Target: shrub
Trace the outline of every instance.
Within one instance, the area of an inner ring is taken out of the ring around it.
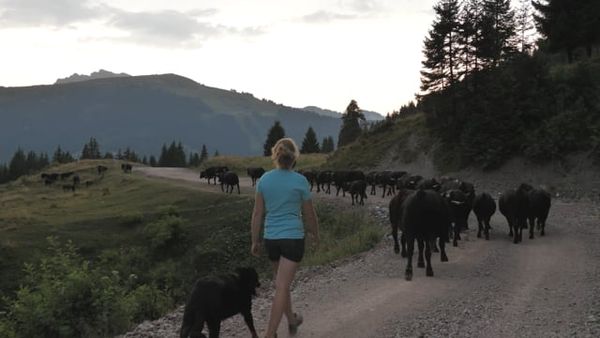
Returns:
[[[143,230],[144,235],[148,241],[152,249],[157,250],[169,250],[178,244],[183,237],[184,233],[183,225],[183,221],[179,216],[167,215],[160,218],[146,225]]]

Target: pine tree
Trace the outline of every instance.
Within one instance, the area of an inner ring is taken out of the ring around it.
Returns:
[[[203,144],[200,156],[200,164],[208,159],[208,152],[206,147],[207,146]]]
[[[517,49],[516,30],[516,23],[514,17],[514,12],[510,6],[510,0],[483,0],[482,5],[481,32],[481,38],[478,50],[483,59],[492,66],[496,66],[501,62],[511,57]]]
[[[350,103],[347,107],[342,117],[342,124],[339,135],[338,140],[338,148],[353,142],[360,136],[361,130],[359,120],[365,120],[364,114],[361,111],[356,101],[352,99]]]
[[[517,39],[517,44],[518,48],[521,53],[528,54],[533,46],[531,38],[534,33],[534,28],[532,11],[531,0],[519,0],[519,5],[517,9],[515,16]]]
[[[215,152],[213,156],[216,157],[220,156],[220,154],[218,150],[215,150]]]
[[[459,12],[458,0],[442,0],[434,6],[436,17],[432,28],[429,32],[429,36],[425,39],[423,52],[426,59],[422,62],[424,70],[421,73],[421,90],[424,92],[434,92],[442,90],[458,81],[460,76],[459,72],[460,56],[461,49],[459,45],[461,35],[461,26],[458,18]]]
[[[151,155],[149,161],[150,166],[154,167],[157,166],[157,161],[154,155]]]
[[[320,147],[317,138],[316,134],[312,127],[309,126],[302,144],[300,152],[304,154],[317,153],[321,152],[320,151]]]
[[[328,136],[323,139],[321,150],[322,153],[330,153],[334,151],[334,141],[332,136]]]
[[[10,181],[9,170],[6,164],[0,164],[0,184],[2,184]]]
[[[163,144],[159,158],[158,163],[159,166],[163,167],[167,165],[168,157],[168,149],[166,145],[167,144]]]
[[[142,164],[147,165],[148,165],[148,160],[146,156],[144,155],[142,159]]]
[[[64,163],[62,162],[63,160],[64,154],[60,146],[60,144],[55,151],[53,155],[52,163]]]
[[[91,157],[89,147],[87,143],[85,143],[83,148],[81,154],[80,158],[83,159],[90,159]]]
[[[11,160],[8,167],[10,180],[14,180],[23,175],[27,174],[28,171],[27,166],[27,161],[26,156],[24,152],[21,148],[18,148]]]
[[[481,0],[466,0],[462,7],[459,16],[459,32],[460,32],[458,40],[460,49],[459,54],[461,65],[461,77],[466,78],[471,74],[480,71],[480,66],[478,50],[479,42],[481,39],[481,17],[482,7]]]
[[[274,125],[271,127],[268,133],[267,138],[264,144],[264,153],[263,151],[264,156],[271,156],[271,150],[277,141],[285,137],[285,131],[283,127],[281,125],[279,121],[275,121]]]
[[[110,152],[106,152],[104,156],[104,159],[113,159],[114,157],[112,153]]]

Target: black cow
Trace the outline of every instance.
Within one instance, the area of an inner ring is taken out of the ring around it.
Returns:
[[[317,192],[323,191],[328,194],[330,194],[331,183],[333,182],[333,172],[328,170],[324,171],[319,172],[316,178],[317,188]]]
[[[60,179],[63,180],[70,177],[70,176],[74,175],[74,172],[64,172],[66,173],[61,173],[60,175]]]
[[[97,171],[98,175],[100,175],[107,171],[108,169],[107,167],[102,165],[98,165],[97,167]]]
[[[340,189],[342,192],[345,198],[345,192],[343,188],[345,184],[354,181],[362,180],[363,182],[365,179],[365,174],[361,171],[335,171],[333,174],[333,182],[336,187],[336,196],[339,196]]]
[[[380,174],[379,172],[375,171],[371,171],[365,175],[365,180],[370,187],[371,187],[370,194],[371,195],[376,195],[376,187],[378,183],[378,178]]]
[[[89,180],[88,180],[84,182],[85,186],[88,187],[92,185],[93,185],[94,182]]]
[[[379,183],[382,187],[383,191],[382,198],[386,196],[396,195],[396,188],[402,189],[402,185],[398,183],[401,182],[403,177],[405,177],[407,173],[404,171],[385,171],[380,175]],[[387,190],[387,195],[386,193]]]
[[[258,179],[265,173],[265,169],[261,167],[249,167],[251,168],[247,168],[247,173],[250,178],[251,178],[253,187],[255,186]]]
[[[459,246],[457,241],[461,239],[460,234],[462,230],[467,228],[468,218],[469,213],[471,209],[471,205],[467,201],[466,195],[462,191],[453,189],[454,190],[445,191],[443,195],[448,205],[448,209],[450,213],[451,222],[453,226],[453,247]]]
[[[527,220],[529,213],[529,192],[533,188],[527,184],[521,184],[518,189],[514,190],[514,189],[506,191],[500,198],[499,203],[499,211],[506,217],[509,228],[509,236],[514,236],[513,242],[516,244],[522,241],[522,229],[527,228]]]
[[[364,201],[367,197],[366,193],[367,185],[366,181],[362,180],[357,180],[359,181],[354,181],[346,184],[344,189],[350,193],[352,200],[352,205],[355,205],[355,199],[357,204],[364,205]],[[360,201],[358,200],[360,196]]]
[[[127,163],[123,163],[122,165],[121,163],[121,168],[124,173],[131,173],[132,171],[132,165]]]
[[[309,181],[310,187],[310,191],[312,191],[318,175],[318,172],[313,170],[301,170],[297,172],[301,174],[307,179],[308,183]]]
[[[44,182],[45,185],[48,186],[52,185],[55,181],[50,179],[45,179]]]
[[[394,197],[390,200],[389,207],[389,216],[391,225],[392,235],[394,242],[394,251],[397,255],[400,251],[400,246],[398,242],[398,230],[402,231],[401,240],[402,247],[401,256],[403,257],[407,257],[406,246],[406,241],[404,228],[402,228],[402,219],[403,203],[408,196],[413,192],[405,189],[400,189]]]
[[[412,176],[407,176],[402,179],[401,182],[403,188],[408,189],[415,190],[420,183],[423,179],[423,177],[419,175],[410,175]]]
[[[463,181],[457,179],[453,179],[448,177],[443,177],[445,178],[440,178],[441,183],[439,191],[443,193],[450,190],[459,190],[463,192],[466,196],[467,203],[469,207],[469,211],[467,214],[467,218],[472,207],[475,196],[475,192],[474,185],[471,183]],[[466,229],[468,229],[468,222],[466,225]]]
[[[479,193],[475,198],[473,204],[473,211],[477,218],[478,224],[478,230],[477,237],[481,238],[482,231],[484,232],[486,240],[489,240],[490,221],[492,216],[496,210],[496,204],[494,200],[490,194],[486,193]]]
[[[220,182],[222,191],[223,191],[230,194],[233,192],[235,186],[237,186],[237,190],[239,195],[240,193],[239,178],[237,174],[233,172],[229,171],[225,173],[221,173],[219,177]],[[227,189],[224,189],[224,185],[225,187]]]
[[[439,192],[441,187],[441,184],[434,178],[430,178],[432,179],[425,179],[420,181],[417,185],[417,189],[428,190],[433,190],[437,192]]]
[[[252,314],[252,299],[256,294],[256,288],[260,286],[257,271],[253,268],[238,268],[235,273],[212,277],[205,277],[197,281],[185,306],[182,324],[180,332],[180,338],[197,337],[206,337],[202,332],[206,323],[210,338],[219,337],[221,321],[240,313],[243,317],[246,324],[253,338],[258,338],[254,325]]]
[[[419,249],[419,254],[418,267],[424,267],[423,258],[423,247],[425,247],[425,257],[427,265],[426,272],[426,276],[433,276],[433,270],[431,266],[431,247],[435,240],[439,238],[440,256],[442,262],[449,261],[445,251],[445,244],[448,239],[448,230],[450,226],[450,217],[447,205],[443,197],[439,194],[430,190],[418,190],[408,196],[402,205],[403,206],[402,217],[402,226],[404,230],[407,243],[407,265],[405,273],[406,280],[411,280],[413,275],[412,264],[412,259],[414,248],[414,241],[417,240]]]
[[[207,179],[207,183],[210,184],[210,180],[213,179],[214,181],[214,185],[216,185],[217,179],[219,176],[221,174],[229,171],[228,167],[224,166],[215,166],[207,168],[206,169],[200,172],[200,179],[205,178]]]
[[[62,187],[63,191],[67,192],[68,191],[76,192],[75,191],[75,185],[73,184],[71,185],[63,185]]]
[[[75,174],[73,177],[73,184],[75,185],[79,185],[80,183],[80,179],[79,175]]]
[[[528,215],[529,225],[529,238],[532,239],[534,238],[534,227],[537,220],[537,225],[541,236],[545,236],[545,226],[551,205],[551,194],[544,189],[540,188],[536,188],[529,191],[528,197],[529,201],[529,211]]]

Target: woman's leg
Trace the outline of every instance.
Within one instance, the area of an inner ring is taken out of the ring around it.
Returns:
[[[281,257],[277,266],[274,265],[274,270],[276,269],[275,287],[276,285],[275,295],[272,306],[266,337],[270,338],[273,337],[276,332],[284,312],[290,324],[293,319],[295,319],[292,312],[291,301],[290,288],[298,266],[298,263],[294,262],[283,257]]]

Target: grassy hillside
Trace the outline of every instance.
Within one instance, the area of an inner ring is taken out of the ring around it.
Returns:
[[[219,156],[210,158],[200,167],[204,168],[212,166],[226,166],[231,170],[244,176],[246,175],[246,169],[250,167],[261,167],[267,170],[269,170],[274,167],[270,157],[260,156],[253,157],[231,156]],[[324,154],[301,154],[299,159],[295,168],[298,170],[318,167],[322,165],[327,161],[328,155]]]
[[[61,336],[109,336],[127,329],[134,322],[158,317],[186,297],[194,280],[204,274],[229,270],[239,265],[253,265],[268,278],[270,269],[266,258],[256,259],[249,255],[249,225],[253,201],[251,197],[221,194],[181,188],[133,174],[123,174],[116,161],[83,161],[48,169],[47,172],[77,171],[83,181],[94,181],[92,186],[72,192],[63,192],[60,186],[45,187],[37,176],[23,177],[14,182],[0,186],[0,304],[0,336],[49,336],[63,324],[66,333]],[[322,230],[322,245],[316,250],[308,248],[305,264],[322,264],[372,247],[382,237],[383,229],[375,225],[365,211],[340,211],[329,205],[317,204]],[[77,310],[85,292],[91,292],[94,308],[84,311]],[[95,168],[99,163],[110,167],[104,178],[96,176]],[[73,290],[59,300],[53,297],[62,289]],[[100,315],[107,311],[118,317],[108,320]],[[237,159],[237,164],[243,166],[255,160]],[[312,162],[323,162],[317,155]],[[26,286],[16,293],[19,285]],[[36,323],[18,326],[29,321]],[[57,238],[48,241],[49,235]],[[58,322],[60,318],[69,322]],[[71,252],[71,245],[77,249]]]
[[[405,118],[387,122],[383,122],[358,138],[355,142],[339,149],[331,156],[323,166],[324,168],[339,169],[368,169],[376,167],[383,161],[389,158],[394,161],[401,160],[405,162],[411,162],[417,155],[417,151],[425,151],[431,147],[431,141],[425,126],[425,120],[423,115],[419,114]]]

